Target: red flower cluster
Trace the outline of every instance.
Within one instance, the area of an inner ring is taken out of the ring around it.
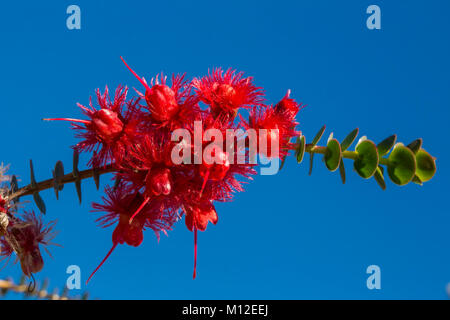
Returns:
[[[94,210],[107,213],[97,220],[102,227],[115,226],[112,236],[112,248],[91,276],[97,271],[118,244],[138,246],[142,243],[144,229],[152,229],[158,237],[160,232],[165,232],[184,215],[187,228],[194,232],[195,248],[194,279],[196,274],[197,230],[205,231],[209,222],[217,224],[218,216],[214,205],[214,201],[231,201],[234,192],[243,190],[242,183],[256,173],[254,164],[249,162],[248,144],[244,144],[244,150],[227,150],[224,144],[216,144],[212,149],[210,145],[212,140],[202,134],[198,146],[190,140],[174,141],[172,134],[175,130],[182,129],[195,137],[195,122],[201,123],[202,133],[213,128],[225,136],[228,130],[266,129],[265,133],[258,134],[258,138],[270,142],[275,139],[280,151],[279,155],[273,153],[270,149],[257,151],[268,157],[283,157],[292,146],[288,140],[297,135],[295,117],[301,106],[287,95],[276,106],[265,106],[263,96],[263,91],[252,83],[253,79],[231,70],[224,72],[219,68],[201,79],[185,80],[184,75],[172,76],[170,84],[162,74],[148,82],[136,74],[124,61],[128,68],[144,87],[145,93],[137,91],[138,97],[127,100],[127,88],[119,87],[111,101],[107,87],[103,94],[97,89],[98,107],[78,105],[88,119],[56,118],[47,120],[69,120],[81,141],[74,148],[93,153],[89,166],[100,168],[111,166],[115,169],[115,180],[121,182],[112,187],[107,187],[103,204],[93,203]],[[202,160],[194,163],[174,161],[174,150],[178,150],[186,157]],[[240,110],[250,113],[246,121],[242,114],[236,117]],[[241,154],[246,161],[236,161]]]

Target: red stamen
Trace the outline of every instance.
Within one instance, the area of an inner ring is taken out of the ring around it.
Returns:
[[[124,57],[120,57],[123,62],[125,65],[131,72],[141,83],[147,90],[150,90],[150,88],[146,82],[140,77],[137,74],[125,61],[123,58]]]
[[[206,185],[206,183],[208,180],[210,172],[209,168],[204,177],[204,179],[200,193],[199,198],[201,198],[203,191]]]
[[[150,199],[150,197],[147,197],[143,202],[141,205],[131,217],[129,220],[129,224],[131,224],[136,215],[139,213],[148,202]]]
[[[48,121],[66,121],[80,123],[86,124],[90,124],[92,122],[88,120],[73,119],[71,118],[45,118],[41,120]]]
[[[116,247],[118,243],[117,241],[116,243],[114,243],[112,247],[104,258],[94,271],[92,273],[86,282],[86,286],[89,282],[93,276],[106,261],[112,253]]]
[[[197,259],[197,228],[194,222],[194,264],[193,279],[197,278],[196,277]]]
[[[95,113],[95,110],[92,110],[84,106],[79,103],[77,103],[77,106],[82,109],[89,113],[92,113],[94,111]]]

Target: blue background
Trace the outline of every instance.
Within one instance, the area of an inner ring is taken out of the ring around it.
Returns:
[[[101,229],[93,222],[97,215],[90,212],[90,203],[100,199],[102,192],[96,191],[92,181],[83,181],[84,201],[79,205],[73,185],[67,185],[57,202],[52,189],[41,193],[47,204],[47,220],[58,218],[60,233],[56,240],[65,248],[51,248],[54,259],[46,257],[44,269],[36,279],[51,278],[50,287],[62,287],[67,279],[66,267],[73,264],[81,266],[84,290],[72,290],[74,296],[86,289],[97,298],[202,299],[447,299],[445,288],[450,280],[448,182],[450,178],[448,130],[450,91],[449,1],[444,1],[208,1],[39,1],[3,2],[0,10],[1,70],[0,84],[1,132],[0,161],[11,164],[11,172],[21,177],[22,185],[29,183],[28,159],[33,158],[38,181],[49,178],[55,162],[61,159],[70,169],[72,153],[70,148],[76,141],[67,123],[45,123],[39,119],[49,116],[80,116],[75,102],[86,104],[96,88],[121,84],[141,87],[118,58],[123,55],[140,74],[150,78],[158,73],[186,72],[189,77],[202,76],[212,67],[233,67],[255,77],[256,84],[265,87],[269,101],[276,102],[290,89],[294,98],[309,105],[299,113],[300,128],[309,140],[324,123],[340,139],[357,126],[364,135],[377,142],[394,133],[406,144],[418,137],[424,138],[424,148],[437,157],[438,172],[434,179],[422,187],[413,184],[401,187],[388,183],[388,190],[383,192],[373,180],[365,181],[350,170],[352,162],[347,162],[348,182],[342,186],[338,173],[329,173],[317,158],[313,175],[309,178],[307,162],[298,166],[291,157],[282,172],[274,176],[258,176],[232,203],[218,204],[219,223],[199,235],[198,279],[192,280],[193,256],[193,236],[181,222],[159,244],[150,230],[139,248],[120,246],[86,288],[84,281],[110,248],[112,229]],[[67,30],[66,9],[71,3],[81,6],[82,30]],[[380,5],[382,14],[382,30],[368,30],[366,8],[372,4]],[[373,263],[381,267],[381,290],[368,290],[366,268]],[[11,264],[1,271],[1,278],[20,275],[20,267]],[[30,197],[27,208],[36,208]]]

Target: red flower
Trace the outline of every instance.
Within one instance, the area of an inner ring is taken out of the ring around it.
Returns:
[[[196,202],[185,205],[185,223],[189,231],[193,231],[195,227],[196,228],[201,231],[205,231],[207,227],[208,221],[215,225],[218,221],[218,216],[214,206],[210,201],[202,201],[200,202]]]
[[[147,189],[151,191],[155,196],[163,195],[167,196],[171,193],[172,185],[171,171],[167,168],[156,168],[155,170],[151,170],[148,175],[146,181],[147,185]]]
[[[186,225],[189,230],[194,232],[194,267],[193,278],[195,279],[196,275],[197,257],[197,230],[205,231],[207,226],[208,222],[215,224],[218,222],[218,216],[216,211],[213,205],[210,201],[200,201],[202,202],[192,203],[185,206],[185,221]]]
[[[212,112],[215,117],[222,114],[230,115],[233,119],[239,108],[244,108],[256,105],[261,107],[263,100],[263,93],[260,88],[253,85],[251,77],[244,78],[242,72],[237,73],[233,70],[229,69],[224,74],[222,68],[216,68],[212,73],[207,76],[200,79],[193,79],[192,84],[196,90],[200,100],[211,107]]]
[[[159,231],[166,232],[166,230],[170,230],[173,224],[176,220],[176,216],[172,213],[165,213],[155,209],[152,205],[145,200],[141,193],[134,191],[124,183],[120,183],[116,188],[107,187],[105,190],[107,197],[103,197],[104,204],[93,203],[93,207],[94,211],[103,212],[107,213],[96,220],[103,227],[108,227],[116,223],[117,224],[112,235],[113,246],[98,266],[92,273],[87,281],[88,282],[109,257],[118,244],[126,244],[136,247],[142,243],[143,239],[143,233],[146,228],[152,229],[159,239]],[[140,213],[136,218],[131,221],[130,218],[138,209]]]
[[[275,105],[275,111],[278,113],[286,113],[288,114],[286,115],[292,119],[294,119],[301,108],[305,107],[300,104],[296,103],[294,99],[290,98],[290,94],[291,92],[292,91],[288,90],[285,96],[282,100]]]
[[[23,273],[27,276],[31,276],[32,273],[36,273],[42,270],[44,263],[40,250],[40,245],[44,245],[44,250],[51,256],[46,246],[56,244],[51,242],[57,234],[53,229],[57,221],[53,221],[46,225],[44,225],[41,217],[39,217],[33,212],[27,212],[19,218],[14,217],[10,218],[6,233],[0,243],[1,254],[3,258],[10,257],[13,252],[15,252],[20,262]]]
[[[95,154],[90,161],[90,165],[99,166],[103,166],[114,161],[119,162],[124,158],[128,146],[134,142],[138,134],[139,118],[139,112],[137,108],[138,100],[134,100],[126,101],[128,89],[120,86],[116,90],[113,102],[110,100],[108,87],[106,87],[103,96],[97,88],[96,94],[100,109],[95,109],[90,100],[90,108],[77,104],[82,111],[91,120],[84,120],[68,118],[52,118],[43,120],[61,120],[71,122],[74,129],[78,131],[77,137],[84,139],[75,146],[77,150],[86,152],[95,151]]]
[[[89,278],[93,276],[119,244],[138,246],[142,243],[145,229],[152,229],[158,237],[160,232],[166,232],[184,214],[186,227],[194,233],[195,252],[194,278],[196,274],[197,252],[197,230],[205,231],[210,222],[214,224],[218,223],[218,215],[214,206],[215,201],[230,202],[236,192],[244,191],[244,185],[256,172],[254,163],[249,162],[251,148],[244,143],[245,136],[236,136],[233,150],[227,143],[228,133],[240,129],[255,129],[258,140],[266,142],[267,148],[258,147],[257,152],[268,157],[284,157],[292,147],[290,139],[298,135],[295,118],[301,106],[290,97],[290,91],[274,106],[264,106],[263,90],[253,84],[253,79],[229,69],[225,73],[220,67],[202,78],[185,81],[184,75],[172,76],[170,85],[162,74],[149,82],[138,76],[122,59],[126,66],[145,88],[145,94],[138,92],[139,98],[126,101],[127,89],[119,87],[112,102],[106,89],[104,94],[97,93],[99,108],[79,106],[88,119],[84,120],[66,118],[46,119],[70,121],[82,140],[74,148],[94,153],[89,165],[101,166],[111,163],[120,182],[115,188],[106,188],[103,204],[93,203],[94,211],[102,211],[107,213],[96,220],[104,227],[116,225],[112,235],[112,247]],[[198,160],[201,152],[203,162],[181,163],[172,159],[172,150],[177,143],[171,140],[174,129],[186,129],[182,133],[195,134],[198,127],[194,121],[201,121],[202,135],[191,140],[183,138],[183,160],[186,152],[190,159]],[[247,108],[250,114],[247,121],[240,113],[240,119],[234,119],[240,108]],[[32,270],[38,270],[39,261],[24,263],[33,266]],[[222,135],[224,144],[214,140],[217,133]],[[199,108],[200,101],[210,106],[205,111]],[[279,155],[270,146],[279,146]],[[0,196],[0,212],[5,208]]]
[[[146,125],[167,126],[173,129],[179,127],[183,127],[188,121],[192,122],[199,111],[197,104],[197,98],[191,94],[191,88],[184,79],[184,75],[173,75],[171,88],[167,84],[167,78],[162,74],[154,79],[152,78],[149,86],[145,79],[138,76],[136,72],[128,65],[122,57],[121,58],[124,64],[140,82],[146,90],[144,94],[136,90],[141,98],[145,99],[146,103],[145,107],[150,113]]]
[[[295,117],[300,107],[293,99],[289,98],[289,90],[287,94],[275,107],[271,106],[263,109],[257,108],[252,108],[249,116],[248,123],[245,119],[241,119],[244,127],[247,129],[255,129],[258,137],[258,153],[259,153],[269,158],[278,157],[283,158],[291,148],[290,139],[301,134],[295,128],[298,123],[296,122]],[[278,156],[271,147],[276,145],[278,146]]]

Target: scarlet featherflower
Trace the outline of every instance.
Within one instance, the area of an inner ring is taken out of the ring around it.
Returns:
[[[119,244],[126,244],[136,247],[142,243],[144,230],[148,228],[152,229],[159,240],[159,232],[165,232],[170,229],[177,218],[175,212],[157,210],[145,201],[141,193],[134,191],[124,183],[120,183],[117,187],[108,187],[105,189],[106,197],[103,197],[104,204],[93,203],[93,207],[94,211],[107,213],[96,220],[102,227],[108,227],[117,224],[112,235],[112,247],[98,266],[92,273],[88,280],[88,283],[92,277],[105,262],[117,246]],[[139,215],[130,222],[131,215],[141,206]]]
[[[192,88],[185,79],[185,75],[172,75],[172,85],[168,86],[166,77],[161,73],[151,80],[149,85],[145,78],[141,77],[121,58],[124,64],[139,81],[144,86],[145,90],[144,94],[136,90],[141,99],[145,100],[145,104],[144,109],[149,111],[144,122],[148,126],[159,127],[168,126],[171,130],[184,126],[188,123],[192,123],[199,111],[198,104],[198,98],[192,94]]]
[[[278,157],[282,158],[287,155],[292,146],[289,142],[291,138],[298,136],[301,132],[296,130],[298,123],[295,118],[301,106],[289,97],[290,93],[289,90],[285,97],[278,103],[274,106],[269,106],[265,108],[252,108],[248,120],[242,119],[243,125],[246,129],[255,129],[258,135],[258,152],[263,155],[269,158]],[[276,155],[272,149],[273,144],[274,145],[278,146],[279,151]],[[263,146],[260,141],[265,141],[265,149],[261,148]]]
[[[214,203],[231,201],[235,193],[244,191],[244,185],[254,176],[256,163],[250,162],[251,154],[244,134],[233,136],[231,146],[223,140],[208,135],[213,133],[226,138],[230,131],[237,132],[249,129],[266,129],[268,133],[258,133],[258,137],[268,141],[269,149],[257,151],[269,157],[279,156],[271,153],[270,143],[279,143],[280,156],[287,154],[290,148],[289,139],[298,134],[295,117],[301,106],[290,97],[290,92],[274,106],[265,106],[263,89],[254,85],[252,78],[230,69],[225,72],[219,67],[204,77],[186,81],[185,76],[174,75],[170,85],[162,74],[148,82],[140,76],[122,59],[126,66],[145,88],[145,93],[137,91],[138,97],[127,101],[127,89],[122,87],[117,88],[113,101],[109,99],[108,89],[102,94],[97,90],[97,98],[100,108],[79,106],[88,120],[65,118],[47,119],[70,121],[81,141],[75,147],[81,152],[95,152],[89,164],[98,165],[112,164],[118,184],[114,187],[106,187],[102,205],[94,202],[92,210],[105,213],[96,221],[103,227],[115,226],[112,235],[112,247],[91,275],[88,282],[120,243],[136,247],[142,244],[145,229],[153,230],[159,239],[160,232],[166,233],[179,220],[184,216],[186,226],[194,235],[194,279],[196,275],[197,257],[197,231],[205,231],[210,223],[217,224],[219,219]],[[248,119],[236,116],[241,107],[250,112]],[[172,140],[175,130],[183,132],[182,140]],[[210,107],[205,110],[199,107],[200,101]],[[279,140],[271,134],[277,129],[279,133]],[[174,157],[178,158],[183,153],[183,161],[175,161]],[[173,152],[180,146],[180,152]]]
[[[229,69],[224,73],[221,68],[216,68],[207,76],[200,79],[194,78],[191,85],[195,88],[200,100],[211,107],[212,114],[215,116],[226,114],[234,118],[239,108],[247,108],[251,106],[261,106],[264,100],[261,88],[254,85],[251,77],[244,77],[242,72],[236,73],[236,71]]]
[[[132,144],[138,134],[139,121],[138,99],[126,100],[128,90],[127,87],[119,86],[116,90],[113,101],[110,99],[108,86],[106,86],[103,95],[98,88],[96,93],[99,109],[94,107],[91,99],[88,107],[77,104],[83,114],[87,116],[89,120],[66,118],[55,118],[43,119],[50,121],[59,120],[71,122],[74,129],[78,131],[76,137],[84,139],[74,147],[81,152],[88,152],[95,151],[93,156],[89,164],[96,166],[103,166],[114,161],[120,162],[124,157],[128,146]]]

